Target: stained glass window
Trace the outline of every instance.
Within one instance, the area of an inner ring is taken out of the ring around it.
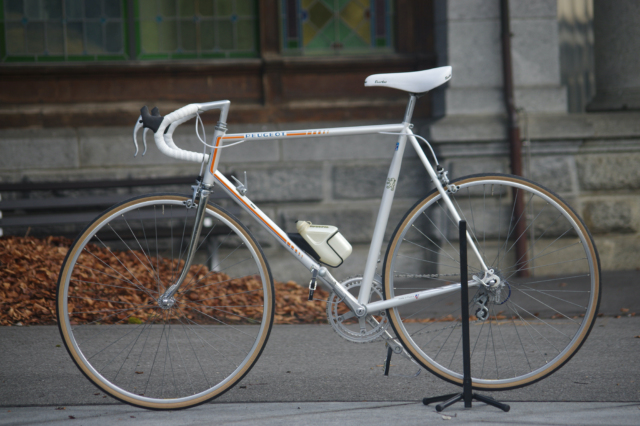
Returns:
[[[126,58],[124,42],[124,5],[122,0],[4,0],[0,12],[0,52],[2,61],[28,61],[33,62],[77,60],[122,59]]]
[[[281,0],[282,20],[282,45],[284,53],[294,54],[313,55],[389,52],[393,51],[393,16],[394,6],[392,0]]]
[[[258,55],[257,25],[257,1],[251,0],[138,0],[139,42],[139,59],[168,58],[209,58],[232,57],[254,57]]]

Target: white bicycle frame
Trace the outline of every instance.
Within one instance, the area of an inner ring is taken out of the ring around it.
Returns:
[[[162,152],[173,157],[194,161],[203,161],[207,158],[202,154],[181,150],[173,143],[172,134],[177,126],[194,117],[197,113],[212,109],[221,109],[221,115],[213,137],[214,145],[209,156],[205,174],[202,181],[203,186],[209,188],[217,181],[224,191],[312,273],[316,272],[318,277],[341,298],[359,319],[370,313],[381,311],[414,302],[423,299],[459,290],[461,287],[460,283],[398,296],[391,299],[369,303],[369,298],[385,230],[394,196],[406,143],[408,138],[455,221],[459,223],[461,219],[436,173],[425,155],[411,129],[413,126],[410,122],[418,95],[411,94],[403,122],[398,124],[319,129],[233,134],[226,135],[226,120],[230,101],[221,101],[204,104],[191,104],[168,115],[154,135],[156,143]],[[264,140],[360,135],[378,133],[395,133],[399,135],[388,174],[376,222],[359,293],[357,299],[338,282],[327,269],[309,256],[292,241],[283,230],[279,227],[230,181],[217,169],[225,141],[238,142],[249,139]],[[479,261],[486,275],[489,271],[471,237],[467,231],[468,242]],[[478,286],[482,282],[474,279],[469,281],[469,286]]]

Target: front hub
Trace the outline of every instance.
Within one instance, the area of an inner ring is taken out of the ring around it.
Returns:
[[[164,310],[167,310],[172,308],[176,302],[175,298],[173,297],[161,297],[158,301],[158,306]]]

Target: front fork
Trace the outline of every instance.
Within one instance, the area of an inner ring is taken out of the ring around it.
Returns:
[[[195,207],[196,198],[198,200],[195,221],[192,234],[187,253],[184,266],[177,281],[166,290],[160,297],[158,301],[159,305],[164,308],[170,308],[176,302],[173,297],[183,283],[191,266],[197,247],[204,220],[205,213],[209,197],[213,189],[213,185],[206,185],[199,183],[196,189],[194,187],[194,195],[192,200],[187,200],[185,204],[187,208],[191,208]]]
[[[192,187],[194,190],[193,195],[191,200],[187,200],[185,204],[187,209],[195,207],[196,199],[198,201],[194,226],[186,257],[184,266],[177,281],[166,290],[160,297],[158,301],[159,305],[165,309],[170,308],[175,302],[174,296],[184,282],[193,260],[197,247],[204,220],[204,216],[210,195],[213,191],[214,179],[214,174],[219,161],[218,149],[214,148],[210,153],[208,163],[203,177],[197,181],[197,185]],[[221,140],[223,139],[227,129],[226,120],[228,109],[228,104],[221,109],[220,121],[216,124],[213,140],[216,147],[221,146]]]

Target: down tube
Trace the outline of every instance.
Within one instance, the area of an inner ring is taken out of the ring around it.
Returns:
[[[353,312],[364,311],[362,305],[358,303],[357,299],[342,286],[329,272],[325,267],[321,266],[299,248],[296,244],[291,241],[285,233],[246,197],[238,193],[233,184],[229,181],[218,171],[215,172],[215,177],[228,195],[249,213],[284,247],[299,261],[310,271],[314,269],[319,272],[318,278],[340,297]]]
[[[318,270],[321,266],[305,253],[290,240],[285,232],[280,228],[267,216],[247,197],[240,194],[235,187],[219,170],[214,173],[215,179],[219,182],[225,192],[245,210],[254,217],[256,221],[262,225],[269,233],[273,235],[280,244],[284,247],[309,270],[314,269]]]

